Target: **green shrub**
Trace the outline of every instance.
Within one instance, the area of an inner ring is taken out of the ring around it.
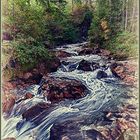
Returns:
[[[37,42],[33,43],[30,45],[24,43],[14,42],[13,44],[15,52],[14,58],[15,56],[15,58],[19,63],[22,69],[22,70],[26,70],[31,69],[36,66],[36,65],[42,61],[43,61],[47,60],[51,58],[51,56],[46,48],[41,44]]]
[[[134,57],[138,56],[138,43],[137,36],[133,33],[125,32],[121,32],[119,33],[115,36],[111,38],[109,42],[106,44],[106,48],[110,50],[117,59],[121,59],[122,57],[125,58],[130,57]]]
[[[91,24],[90,28],[88,32],[89,38],[90,43],[97,44],[99,44],[102,40],[103,39],[101,35],[101,32],[99,24],[99,19],[96,19],[94,18]]]
[[[82,6],[82,5],[70,11],[67,10],[68,6],[66,1],[59,1],[60,3],[54,1],[50,1],[50,3],[49,8],[46,1],[37,0],[14,0],[13,4],[13,0],[9,0],[8,3],[8,9],[7,15],[4,16],[4,20],[5,19],[3,24],[7,26],[6,32],[10,33],[15,40],[22,39],[28,40],[28,38],[35,40],[39,42],[46,41],[51,45],[59,45],[71,43],[75,43],[81,41],[82,41],[83,38],[87,38],[87,33],[90,26],[91,21],[92,17],[92,10],[88,8],[90,7]],[[14,9],[13,11],[13,7],[14,5]]]
[[[46,35],[45,39],[52,45],[61,45],[67,43],[71,43],[75,42],[75,41],[77,37],[76,29],[74,27],[71,22],[70,23],[68,18],[70,17],[63,19],[63,18],[58,20],[56,17],[53,17],[53,18],[46,21]]]
[[[82,40],[83,37],[87,37],[88,29],[89,29],[92,17],[92,11],[87,8],[89,7],[80,7],[71,12],[64,12],[63,15],[59,13],[59,11],[52,13],[46,13],[45,27],[46,31],[46,36],[45,38],[50,44],[55,45],[59,45],[71,43],[75,43]]]
[[[9,0],[8,11],[9,13],[5,16],[4,17],[5,19],[3,24],[6,24],[8,28],[6,30],[16,39],[21,38],[21,37],[25,39],[29,37],[33,38],[36,40],[40,41],[43,39],[44,35],[45,28],[44,21],[44,11],[42,7],[38,5],[37,4],[35,1],[31,1],[33,2],[30,4],[25,0],[15,0],[14,3],[14,12],[13,9],[13,1],[11,0]]]

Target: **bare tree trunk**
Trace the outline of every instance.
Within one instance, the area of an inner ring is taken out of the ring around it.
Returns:
[[[127,30],[128,18],[128,0],[126,0],[126,4],[125,15],[125,32]]]
[[[135,11],[136,9],[135,4],[135,0],[133,3],[132,15],[131,22],[130,31],[133,32],[134,32],[134,28],[135,20]]]
[[[125,28],[125,0],[123,0],[122,13],[122,24],[124,30]]]

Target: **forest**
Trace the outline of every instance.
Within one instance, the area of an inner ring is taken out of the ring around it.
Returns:
[[[2,20],[3,38],[9,38],[12,42],[15,51],[17,55],[16,57],[22,65],[28,65],[28,63],[37,63],[41,59],[48,59],[49,55],[47,49],[47,48],[59,45],[71,44],[85,41],[89,41],[90,43],[89,47],[97,47],[106,48],[110,50],[114,54],[118,57],[126,57],[131,56],[136,54],[138,37],[138,31],[137,33],[138,23],[138,7],[137,0],[118,0],[117,2],[114,0],[7,0],[2,2],[3,14]],[[34,58],[35,53],[37,57]]]
[[[1,90],[2,114],[1,120],[2,124],[1,135],[1,140],[138,140],[138,114],[139,104],[138,97],[139,93],[138,88],[138,78],[139,38],[139,25],[138,21],[139,13],[138,0],[2,0],[2,14],[1,21],[2,25],[1,52],[1,72],[2,86]]]

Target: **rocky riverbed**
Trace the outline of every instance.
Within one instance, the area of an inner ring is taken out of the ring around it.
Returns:
[[[27,140],[128,140],[132,139],[137,140],[138,132],[138,124],[137,120],[138,116],[138,87],[137,83],[138,77],[138,62],[132,59],[123,61],[117,61],[113,59],[113,57],[109,51],[97,48],[88,48],[88,42],[83,43],[60,46],[50,50],[55,56],[53,62],[43,62],[37,66],[34,70],[25,73],[11,80],[3,82],[2,87],[2,136],[3,140],[20,140],[18,139]],[[47,65],[51,66],[48,69]]]

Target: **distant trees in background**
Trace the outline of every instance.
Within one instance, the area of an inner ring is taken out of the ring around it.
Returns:
[[[10,39],[14,40],[14,46],[20,55],[20,49],[26,48],[30,46],[36,46],[36,50],[34,47],[30,47],[30,51],[39,51],[38,49],[41,45],[41,52],[46,50],[47,54],[47,48],[43,47],[43,41],[47,42],[47,47],[52,46],[61,45],[71,43],[75,43],[89,40],[94,48],[96,46],[110,48],[116,50],[126,50],[124,46],[129,46],[128,41],[131,46],[137,46],[132,44],[135,43],[136,45],[136,34],[138,23],[138,0],[2,0],[2,25],[3,35],[6,37],[10,36]],[[120,47],[121,42],[122,42],[121,38],[126,42]],[[25,55],[25,59],[28,59],[29,54]],[[129,42],[130,38],[134,39],[131,43]],[[19,58],[24,56],[17,55]],[[23,58],[18,60],[23,61]],[[17,47],[21,45],[23,47]]]
[[[80,15],[84,17],[88,9],[91,13],[88,15],[93,21],[93,25],[96,22],[100,22],[104,20],[106,20],[107,23],[112,33],[118,32],[118,31],[122,30],[130,32],[136,32],[138,17],[138,1],[136,0],[81,0],[8,0],[2,1],[3,5],[3,10],[4,22],[3,20],[4,28],[5,30],[9,29],[9,32],[13,34],[13,33],[17,34],[17,29],[21,34],[25,34],[25,36],[32,34],[31,36],[35,39],[46,37],[45,35],[48,30],[51,35],[50,29],[52,28],[50,23],[49,22],[53,21],[55,25],[54,25],[56,29],[61,27],[62,28],[67,24],[71,24],[70,26],[70,30],[75,30],[75,34],[73,31],[72,34],[78,37],[78,35],[75,26],[75,21],[73,23],[73,21],[78,19]],[[83,13],[82,9],[87,9]],[[53,30],[52,34],[55,35]],[[90,17],[92,13],[93,17]],[[81,19],[81,25],[83,21]],[[74,40],[78,40],[80,39],[76,39]]]
[[[116,53],[119,57],[126,56],[126,57],[130,56],[134,56],[138,50],[138,1],[136,0],[96,0],[94,6],[95,4],[95,9],[94,11],[92,23],[90,27],[89,34],[89,39],[93,46],[98,46],[109,49],[115,54]]]

